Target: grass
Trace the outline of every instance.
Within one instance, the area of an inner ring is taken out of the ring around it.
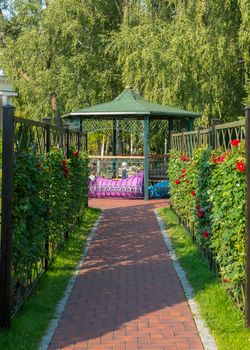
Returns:
[[[201,310],[201,315],[206,322],[212,333],[216,341],[219,350],[250,350],[250,330],[244,327],[244,315],[240,312],[229,298],[223,286],[214,275],[209,268],[206,262],[191,239],[186,230],[183,226],[179,224],[176,214],[169,208],[159,209],[159,213],[166,224],[166,229],[175,249],[179,261],[181,265],[186,272],[187,277],[195,292],[195,298]]]
[[[49,322],[52,318],[57,304],[63,295],[65,289],[71,276],[80,260],[87,237],[91,230],[99,215],[99,210],[87,208],[85,211],[75,231],[70,237],[67,243],[59,252],[55,260],[52,264],[49,271],[42,276],[32,295],[27,300],[20,311],[14,317],[11,330],[0,333],[0,349],[13,350],[34,350],[38,348],[38,345],[48,326]]]

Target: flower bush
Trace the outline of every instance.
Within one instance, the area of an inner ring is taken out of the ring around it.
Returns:
[[[218,149],[213,151],[208,148],[204,148],[196,149],[191,159],[188,161],[186,156],[175,151],[171,151],[169,165],[169,172],[171,199],[171,204],[177,213],[195,237],[197,242],[203,251],[209,251],[214,257],[217,263],[220,276],[230,294],[242,309],[244,301],[245,265],[245,211],[246,199],[245,158],[245,143],[238,140],[231,140],[232,149],[225,151]],[[188,185],[184,180],[189,179]],[[179,180],[178,186],[175,180]],[[185,176],[181,177],[184,172]]]
[[[25,287],[29,284],[36,275],[42,266],[42,262],[46,257],[49,261],[54,254],[55,250],[64,240],[65,232],[69,232],[73,227],[76,220],[87,201],[88,160],[86,156],[73,150],[70,151],[69,159],[65,159],[62,150],[53,149],[48,155],[44,154],[36,154],[29,152],[20,151],[15,154],[15,167],[14,182],[13,205],[13,271],[15,283]],[[46,248],[46,241],[49,248],[49,256]]]

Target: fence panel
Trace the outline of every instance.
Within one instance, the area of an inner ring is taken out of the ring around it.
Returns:
[[[18,260],[13,258],[11,245],[13,232],[12,213],[11,205],[13,201],[12,193],[14,190],[13,177],[19,176],[15,166],[15,176],[13,168],[14,158],[16,165],[21,156],[24,159],[22,164],[26,164],[26,155],[29,162],[33,154],[35,159],[48,153],[54,148],[63,150],[64,156],[69,155],[67,151],[71,146],[76,150],[83,149],[83,133],[64,130],[51,125],[48,118],[42,122],[26,119],[14,117],[14,111],[12,106],[4,106],[3,127],[3,156],[1,148],[1,168],[3,163],[3,175],[1,212],[1,241],[0,264],[0,328],[10,328],[11,317],[18,309],[35,285],[42,273],[47,270],[49,263],[53,258],[59,245],[67,238],[68,232],[62,230],[60,242],[46,240],[39,243],[44,245],[44,253],[38,253],[35,260],[26,264],[23,262],[18,264]],[[37,193],[37,198],[41,195],[45,198],[46,194]],[[25,202],[25,196],[23,206],[30,205]],[[35,167],[39,168],[39,163],[35,163]],[[75,223],[68,225],[72,229]],[[1,139],[0,147],[2,147],[2,137]],[[19,187],[18,192],[23,191]]]

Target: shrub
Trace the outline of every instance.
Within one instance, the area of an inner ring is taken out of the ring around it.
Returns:
[[[86,203],[87,193],[88,161],[85,155],[72,150],[69,159],[66,160],[61,150],[54,149],[49,155],[29,153],[22,151],[15,154],[14,192],[13,197],[13,271],[15,284],[20,287],[26,288],[36,276],[41,269],[44,258],[51,259],[55,250],[64,240],[64,233],[71,230],[82,209]],[[47,252],[44,245],[47,240],[49,243],[50,253],[47,257]]]
[[[243,294],[245,278],[245,211],[246,199],[245,158],[245,147],[244,142],[239,143],[234,140],[232,149],[224,152],[220,149],[213,151],[210,149],[196,149],[191,160],[176,151],[171,152],[168,172],[170,181],[171,204],[175,210],[195,237],[197,242],[203,251],[210,251],[214,256],[218,266],[219,274],[227,289],[240,307],[243,307],[244,296]],[[184,182],[188,177],[189,183]],[[184,171],[184,178],[182,175]]]

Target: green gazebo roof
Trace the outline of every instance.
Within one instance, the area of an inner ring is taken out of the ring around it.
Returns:
[[[96,105],[84,108],[77,111],[66,114],[62,117],[71,117],[84,116],[88,118],[101,118],[120,117],[124,116],[125,117],[129,116],[139,118],[143,118],[143,116],[148,115],[152,119],[166,119],[193,118],[200,117],[200,113],[196,113],[183,110],[150,102],[144,99],[140,94],[136,93],[133,89],[129,88],[125,88],[125,90],[113,100],[109,102]]]

